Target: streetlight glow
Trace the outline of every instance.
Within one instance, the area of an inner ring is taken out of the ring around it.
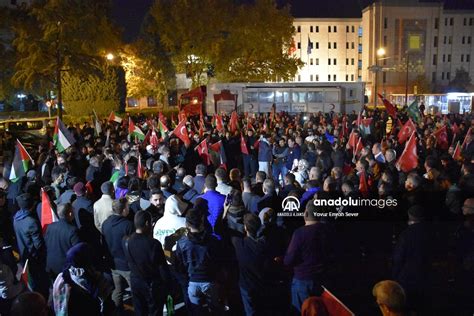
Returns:
[[[386,51],[385,50],[383,47],[380,47],[377,51],[377,56],[381,57],[385,55]]]
[[[112,53],[108,53],[106,56],[107,60],[111,61],[112,60],[114,59],[114,55]]]

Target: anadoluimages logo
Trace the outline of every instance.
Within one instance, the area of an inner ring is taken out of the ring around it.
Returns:
[[[282,212],[278,213],[278,216],[291,216],[289,217],[296,216],[302,216],[304,212],[299,212],[300,206],[300,202],[298,198],[291,196],[287,196],[282,202]]]

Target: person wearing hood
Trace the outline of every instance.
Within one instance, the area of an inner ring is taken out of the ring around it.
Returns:
[[[53,286],[53,299],[54,311],[56,315],[66,315],[70,316],[81,315],[95,316],[96,315],[110,315],[113,311],[113,304],[111,300],[112,287],[101,274],[94,267],[92,259],[90,246],[85,243],[78,243],[67,252],[66,261],[63,270],[57,277]]]
[[[159,241],[163,246],[165,243],[165,238],[175,233],[179,228],[184,228],[186,222],[184,217],[182,216],[185,212],[188,206],[178,195],[174,194],[167,199],[165,203],[163,218],[162,216],[156,223],[153,230],[153,237]]]
[[[112,277],[114,285],[114,290],[112,294],[112,299],[118,311],[123,311],[123,296],[127,285],[130,286],[130,270],[122,245],[122,240],[133,233],[133,223],[128,219],[129,211],[129,204],[126,198],[122,198],[114,201],[112,207],[114,214],[105,221],[102,228],[104,237],[105,245],[109,259],[110,268],[112,273]]]
[[[33,291],[36,291],[47,297],[49,293],[48,287],[48,280],[46,272],[45,274],[46,256],[46,246],[42,235],[42,231],[40,223],[37,218],[32,212],[33,206],[33,199],[29,193],[25,193],[20,195],[15,199],[20,209],[14,216],[14,224],[13,222],[21,263],[24,266],[28,260],[28,266],[33,286]]]
[[[76,244],[80,242],[77,227],[72,223],[74,219],[73,206],[69,203],[59,205],[57,211],[59,220],[48,225],[46,230],[45,237],[44,237],[47,250],[46,270],[50,276],[54,280],[58,274],[62,271],[66,258],[67,251]]]

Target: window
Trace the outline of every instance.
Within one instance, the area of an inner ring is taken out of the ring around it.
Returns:
[[[450,72],[447,72],[447,77],[446,75],[447,80],[450,80]]]
[[[464,54],[461,54],[461,62],[464,62]]]
[[[355,58],[351,58],[351,65],[354,65],[355,60],[353,59]]]
[[[328,81],[331,81],[331,75],[329,73],[328,77]]]
[[[336,34],[337,30],[337,26],[334,26],[333,28],[333,32],[335,32]]]
[[[446,55],[444,53],[443,56],[442,61],[445,62],[446,58],[445,59]]]
[[[467,44],[471,44],[471,36],[468,36],[467,40]]]
[[[328,26],[328,32],[331,32],[331,26]]]
[[[358,69],[362,69],[362,60],[358,60]]]
[[[333,48],[336,49],[337,49],[337,44],[335,41],[333,44]]]
[[[297,44],[297,48],[300,49],[301,49],[301,42],[298,42]]]
[[[446,44],[447,42],[447,37],[445,36],[444,35],[443,44]]]
[[[331,59],[329,57],[328,61],[328,65],[331,65]]]
[[[318,34],[319,30],[319,26],[316,26],[316,31]]]
[[[441,75],[441,80],[444,80],[445,74],[443,71]]]
[[[328,42],[328,49],[331,49],[331,42]]]
[[[362,53],[362,44],[358,44],[358,52],[361,53]]]
[[[349,49],[349,42],[346,42],[346,49]]]
[[[354,74],[351,74],[351,81],[354,81]]]
[[[336,65],[337,65],[337,60],[335,57],[333,60],[333,64]]]
[[[438,37],[436,36],[434,36],[434,42],[433,40],[434,45],[433,43],[434,47],[438,47]]]
[[[346,65],[349,65],[349,60],[350,59],[346,58]]]
[[[437,65],[437,54],[434,54],[433,57],[433,65]]]
[[[351,32],[354,33],[355,33],[355,26],[352,26],[351,28]]]
[[[347,32],[348,34],[350,29],[348,25],[346,27],[346,34]]]
[[[473,24],[474,18],[470,18],[469,21],[469,26],[472,26]]]
[[[433,72],[432,75],[432,82],[436,82],[436,72]]]
[[[353,41],[351,44],[351,49],[355,49],[355,44]]]
[[[300,33],[301,31],[301,26],[297,26],[297,32]]]
[[[462,39],[462,44],[465,44],[465,36],[463,36]]]
[[[336,79],[336,75],[334,73],[333,77],[333,81],[338,81]]]
[[[310,58],[310,65],[313,65],[313,58]]]
[[[312,34],[313,30],[313,26],[310,26],[310,31]]]
[[[435,23],[434,28],[437,29],[438,29],[439,25],[439,18],[435,18],[435,22],[434,25]]]
[[[448,41],[449,44],[452,44],[452,36],[449,36]]]
[[[316,81],[319,81],[319,75],[317,73],[316,77]]]
[[[387,36],[384,35],[383,40],[383,46],[386,47],[387,47]]]
[[[310,80],[312,83],[313,79],[313,75],[310,75]]]
[[[383,83],[386,83],[386,77],[387,73],[385,72],[381,73],[383,74]]]
[[[448,18],[445,18],[445,23],[444,23],[446,27],[448,24]]]
[[[346,81],[349,81],[349,75],[346,74]]]
[[[452,16],[450,19],[450,26],[453,26],[454,24],[454,19]]]
[[[388,18],[385,17],[384,20],[384,29],[387,29],[388,27]]]
[[[470,54],[467,54],[466,57],[466,62],[470,62]]]
[[[319,42],[316,42],[316,49],[319,49]]]
[[[463,25],[466,26],[467,24],[467,18],[464,18],[463,21]]]
[[[448,54],[448,58],[447,61],[450,62],[451,62],[451,54]]]
[[[363,33],[363,30],[361,26],[359,26],[358,31],[358,36],[361,37],[362,37]]]
[[[319,58],[316,58],[315,63],[317,65],[319,65]]]

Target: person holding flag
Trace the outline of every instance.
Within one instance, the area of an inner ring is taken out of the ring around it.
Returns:
[[[254,146],[257,140],[254,134],[254,129],[247,129],[245,137],[243,133],[241,135],[240,142],[240,146],[242,154],[243,165],[244,171],[244,177],[254,178],[257,171],[258,162],[257,164],[257,158],[258,152]]]

